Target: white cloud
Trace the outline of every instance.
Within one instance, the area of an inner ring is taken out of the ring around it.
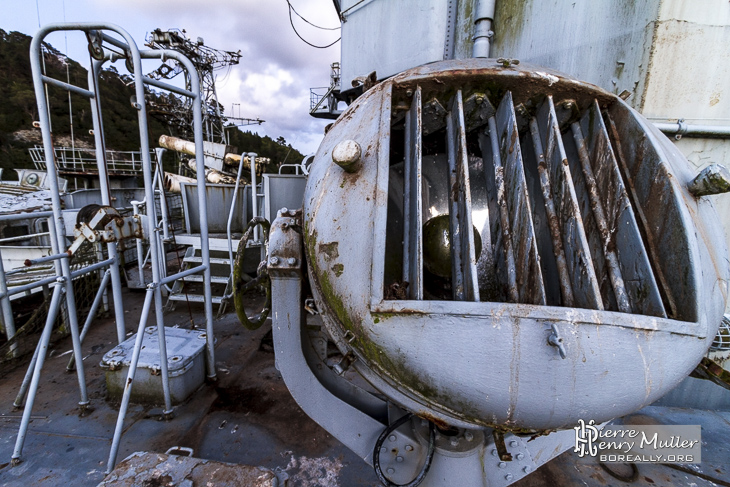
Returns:
[[[242,51],[241,64],[232,67],[227,78],[218,83],[218,99],[229,112],[233,103],[240,103],[241,116],[267,120],[256,131],[274,138],[282,136],[303,153],[315,152],[327,122],[309,116],[309,87],[329,85],[329,65],[340,59],[339,43],[327,49],[315,49],[302,42],[293,31],[290,24],[287,2],[283,0],[217,0],[205,2],[198,0],[79,0],[66,2],[66,20],[71,21],[102,21],[113,22],[128,30],[141,47],[145,34],[157,28],[183,28],[191,38],[203,37],[207,46],[230,51]],[[328,27],[338,26],[339,22],[331,0],[289,0],[299,13],[315,24]],[[310,26],[293,15],[293,22],[302,36],[313,44],[326,45],[339,37],[339,31],[323,31]],[[35,4],[26,0],[11,0],[18,10],[24,10],[25,26],[22,31],[32,35],[37,26]],[[63,21],[62,14],[56,0],[40,0],[42,23]],[[69,50],[72,57],[82,62],[88,58],[84,39],[75,44],[69,35]],[[56,48],[63,48],[63,38],[50,39]],[[226,71],[219,71],[218,78],[223,78]]]

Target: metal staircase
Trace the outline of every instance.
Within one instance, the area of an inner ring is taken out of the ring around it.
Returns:
[[[219,305],[217,314],[218,318],[225,312],[232,287],[230,268],[231,262],[226,252],[211,250],[210,264],[211,268],[211,286],[212,302]],[[203,274],[192,274],[176,280],[171,288],[165,310],[173,310],[176,302],[181,301],[200,303],[204,301],[203,288]],[[200,245],[194,245],[187,248],[182,264],[181,272],[199,265],[202,261]]]

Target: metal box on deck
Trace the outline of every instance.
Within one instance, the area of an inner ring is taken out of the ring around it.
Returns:
[[[183,401],[205,381],[205,367],[204,352],[206,341],[206,334],[204,330],[193,330],[165,327],[168,362],[168,373],[172,403],[179,403]],[[131,400],[135,402],[162,404],[164,400],[160,370],[159,340],[156,326],[145,327],[143,343],[132,389]],[[136,334],[105,354],[100,365],[106,369],[106,384],[110,396],[115,399],[121,399],[129,368],[136,338]]]

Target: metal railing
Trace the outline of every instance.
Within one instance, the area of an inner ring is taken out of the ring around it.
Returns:
[[[132,69],[136,100],[145,100],[145,85],[152,85],[192,99],[195,148],[198,174],[204,174],[202,111],[202,101],[199,78],[191,61],[179,52],[168,50],[140,50],[128,32],[115,25],[99,23],[61,23],[44,26],[33,38],[30,49],[31,65],[46,167],[53,167],[56,162],[63,164],[63,157],[55,161],[45,86],[49,84],[84,96],[90,101],[95,143],[96,167],[103,206],[111,205],[108,176],[111,171],[104,143],[100,102],[97,96],[100,70],[105,61],[120,59],[120,50]],[[164,277],[160,267],[160,252],[164,252],[159,234],[156,204],[148,204],[147,209],[147,225],[145,232],[149,240],[152,282],[148,285],[106,470],[111,471],[115,464],[142,344],[148,317],[154,300],[160,358],[160,369],[166,416],[172,413],[161,287],[179,277],[180,273]],[[80,273],[72,272],[67,259],[53,260],[56,273],[51,304],[41,338],[21,389],[28,392],[12,458],[13,465],[19,463],[54,323],[59,311],[62,295],[65,295],[81,399],[79,405],[86,409],[89,403],[81,349],[81,340],[92,318],[88,318],[80,334],[72,280]],[[48,77],[41,72],[41,46],[46,36],[54,31],[80,31],[87,35],[93,59],[88,75],[88,90]],[[200,215],[202,265],[195,268],[194,272],[203,272],[206,331],[206,361],[208,378],[215,379],[214,341],[207,211],[204,177],[197,180]],[[108,267],[109,271],[102,281],[103,287],[110,281],[114,303],[118,343],[124,342],[126,335],[117,242],[108,242],[107,247],[108,259],[86,268],[84,273]],[[142,59],[174,59],[188,72],[191,82],[190,91],[142,76]],[[145,103],[135,102],[140,136],[140,171],[144,179],[145,201],[154,203],[155,197]],[[48,185],[52,202],[52,218],[49,225],[53,255],[58,255],[68,249],[56,171],[48,171]],[[0,285],[0,293],[9,294],[8,290]],[[7,306],[3,305],[2,313],[7,314]],[[124,40],[106,34],[115,33]],[[97,296],[104,294],[101,286]]]
[[[91,149],[64,147],[54,147],[53,157],[60,173],[64,174],[99,174],[96,156]],[[111,175],[138,175],[142,173],[143,163],[140,151],[125,151],[105,150],[105,157],[107,168],[107,173]],[[36,146],[28,150],[36,169],[46,171],[47,169],[44,147]]]

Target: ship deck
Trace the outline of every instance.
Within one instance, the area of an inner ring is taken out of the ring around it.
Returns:
[[[269,322],[255,332],[247,331],[238,323],[235,313],[229,312],[215,322],[217,382],[204,384],[185,402],[175,408],[175,417],[170,421],[161,420],[162,408],[135,404],[130,406],[117,462],[136,451],[163,453],[174,447],[192,447],[194,457],[230,463],[264,467],[284,473],[290,478],[287,485],[307,487],[367,487],[380,485],[371,468],[304,414],[295,403],[275,367]],[[9,465],[22,412],[13,409],[12,404],[27,367],[27,361],[0,378],[0,485],[13,486],[97,485],[103,478],[119,405],[107,398],[104,370],[98,365],[103,355],[115,345],[114,315],[96,321],[83,346],[85,368],[93,412],[79,418],[77,377],[65,369],[71,347],[70,337],[53,344],[45,366],[22,457],[22,463],[16,466]],[[630,485],[653,486],[695,485],[699,487],[730,484],[730,412],[651,406],[623,420],[639,424],[650,422],[703,425],[703,462],[693,474],[662,465],[639,464],[639,478]],[[629,485],[610,476],[598,465],[579,462],[576,454],[569,451],[514,485],[522,487],[583,485],[593,487]],[[179,303],[176,310],[165,315],[165,326],[191,327],[191,317],[194,325],[204,326],[201,305]],[[125,291],[127,326],[129,332],[136,326],[142,306],[144,293]]]

